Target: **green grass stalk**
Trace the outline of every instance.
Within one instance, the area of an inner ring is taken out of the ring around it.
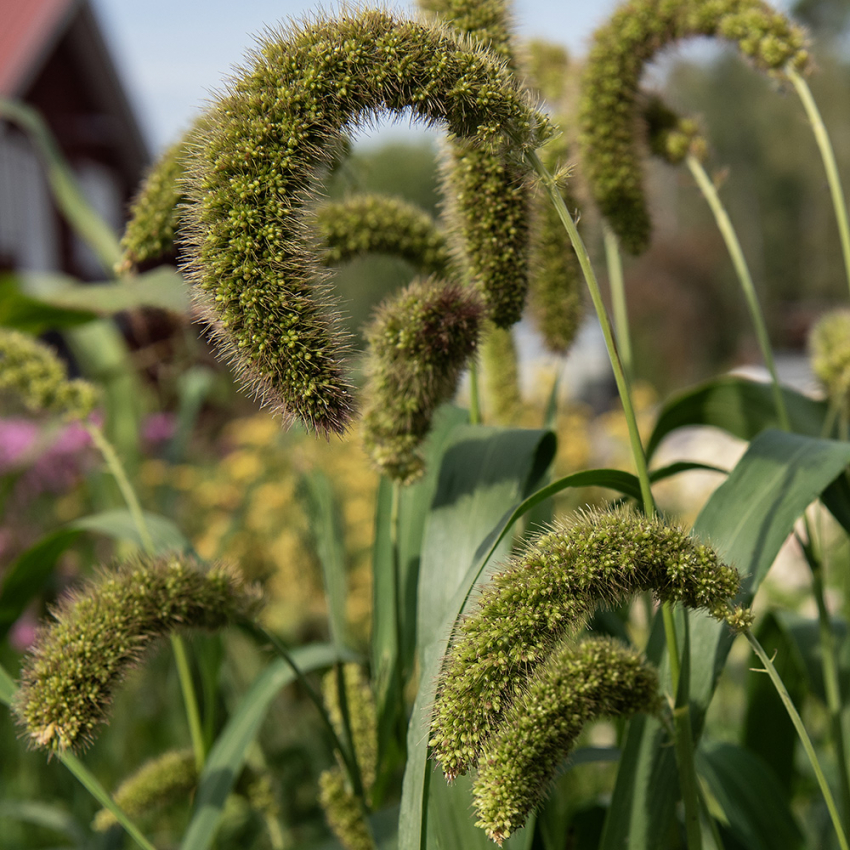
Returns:
[[[627,381],[631,383],[633,379],[633,357],[627,307],[622,260],[617,237],[608,225],[603,220],[603,238],[612,304],[613,319],[619,351]]]
[[[764,666],[764,670],[770,677],[779,695],[794,726],[815,774],[837,836],[841,850],[850,850],[837,807],[810,738],[789,694],[777,670],[761,645],[748,628],[743,633],[754,651]]]
[[[711,209],[728,250],[746,300],[763,359],[771,377],[772,389],[777,416],[783,430],[791,431],[790,421],[782,394],[772,350],[762,312],[749,269],[734,228],[715,187],[699,160],[694,155],[687,155],[686,162],[689,169]]]
[[[825,126],[808,84],[798,71],[790,66],[785,69],[786,75],[796,90],[810,122],[824,165],[832,200],[839,232],[848,284],[850,287],[850,229],[846,204],[833,149]]]
[[[534,152],[525,152],[528,162],[539,177],[570,238],[586,281],[603,333],[627,424],[632,452],[640,485],[644,511],[649,516],[655,515],[656,510],[651,488],[647,464],[628,383],[598,282],[586,248],[554,179]],[[675,724],[675,744],[687,824],[696,823],[696,829],[688,828],[688,850],[702,850],[702,835],[699,826],[699,806],[688,705],[677,707],[686,717],[679,718]],[[677,692],[680,673],[680,660],[671,606],[665,604],[662,608],[671,674]]]

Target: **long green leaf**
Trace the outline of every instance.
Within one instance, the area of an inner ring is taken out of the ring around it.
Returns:
[[[4,637],[12,625],[22,614],[31,600],[43,590],[54,570],[59,557],[69,548],[80,534],[80,530],[67,527],[53,532],[17,557],[3,574],[0,590],[0,640]]]
[[[140,549],[145,547],[129,510],[118,508],[78,519],[69,524],[68,528],[99,533],[116,539],[129,541],[136,544]],[[177,550],[185,552],[191,550],[191,544],[172,520],[156,514],[145,512],[144,517],[157,553]]]
[[[22,292],[18,278],[9,274],[0,276],[0,326],[12,328],[35,335],[39,335],[51,329],[71,327],[87,323],[95,319],[95,314],[89,310],[61,308],[31,297]]]
[[[271,702],[281,689],[295,680],[296,674],[284,660],[276,659],[261,673],[244,696],[210,752],[200,778],[192,819],[181,844],[181,850],[206,850],[212,845],[224,805],[242,768],[249,748],[256,737]],[[302,673],[328,667],[342,659],[338,647],[325,644],[315,644],[293,650],[290,654]]]
[[[107,271],[111,271],[120,260],[121,252],[117,237],[99,214],[93,208],[82,191],[76,177],[64,158],[51,132],[39,113],[32,108],[22,103],[0,98],[0,117],[14,123],[29,136],[45,165],[48,180],[53,196],[60,211],[72,227],[94,252]]]
[[[780,785],[767,764],[757,756],[736,745],[728,743],[703,744],[696,753],[697,769],[721,807],[731,833],[747,850],[794,850],[803,846],[803,836]]]
[[[108,317],[120,312],[145,307],[151,307],[185,315],[190,305],[189,289],[183,277],[172,267],[163,266],[137,276],[131,280],[80,284],[76,279],[59,274],[26,273],[21,279],[23,291],[30,299],[49,308],[67,311],[78,311],[92,316]]]
[[[651,458],[666,435],[682,427],[698,425],[714,426],[742,439],[749,440],[764,430],[778,427],[770,385],[733,376],[725,376],[704,383],[673,396],[663,406],[646,447],[647,459]],[[816,437],[821,436],[827,405],[823,402],[815,401],[787,387],[783,387],[782,392],[793,430],[798,433]]]
[[[307,505],[313,545],[320,561],[327,603],[331,640],[338,645],[345,645],[347,629],[345,609],[347,585],[346,558],[342,522],[336,497],[330,479],[322,470],[312,470],[302,477],[300,490]]]
[[[756,437],[726,481],[715,492],[695,522],[695,534],[712,542],[723,559],[737,567],[744,578],[743,602],[750,601],[800,515],[850,462],[850,444],[768,430]],[[630,725],[601,848],[611,850],[627,845],[635,850],[654,848],[657,836],[666,833],[675,809],[678,791],[675,767],[665,735],[656,722],[648,719]],[[691,667],[690,691],[693,729],[697,737],[733,639],[728,628],[698,613],[690,615]],[[652,632],[655,638],[664,630],[657,621]]]
[[[407,721],[403,700],[404,688],[413,668],[416,646],[417,588],[425,523],[438,481],[440,462],[446,443],[455,427],[468,422],[468,411],[445,404],[438,412],[424,449],[426,472],[418,482],[401,489],[398,495],[397,529],[393,528],[394,485],[386,479],[382,479],[378,493],[373,554],[372,672],[377,711],[380,773],[377,794],[395,773],[396,761],[402,757],[404,731]],[[390,751],[391,745],[396,751],[394,758]]]
[[[14,680],[1,664],[0,667],[0,701],[9,706],[16,692],[17,688]]]
[[[56,805],[34,800],[20,800],[8,799],[0,803],[0,818],[7,818],[28,823],[63,834],[72,841],[74,845],[83,848],[87,846],[87,833],[70,813]]]

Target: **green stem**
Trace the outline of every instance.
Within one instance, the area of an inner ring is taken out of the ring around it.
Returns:
[[[58,754],[58,758],[103,807],[109,810],[126,831],[143,850],[157,850],[154,846],[120,807],[114,802],[109,794],[96,778],[80,760],[69,752]]]
[[[406,710],[404,698],[405,673],[402,649],[402,609],[400,565],[401,560],[399,540],[399,525],[401,490],[401,484],[394,480],[393,485],[390,524],[390,531],[392,555],[393,583],[394,627],[396,648],[395,659],[398,684],[398,698],[399,742],[402,752],[406,752]]]
[[[157,552],[137,495],[115,450],[100,428],[88,421],[85,426],[93,441],[103,457],[120,490],[134,523],[145,551],[152,556]],[[198,703],[183,639],[178,635],[171,635],[171,641],[179,676],[196,764],[200,773],[203,767],[206,753]]]
[[[808,515],[805,519],[808,541],[798,538],[812,573],[813,585],[813,595],[816,601],[818,612],[819,638],[821,647],[821,660],[826,696],[827,705],[837,762],[841,794],[841,802],[845,825],[850,822],[850,772],[848,774],[847,751],[842,720],[842,702],[836,649],[831,622],[825,599],[823,575],[823,562],[815,547],[815,540]]]
[[[630,383],[633,378],[633,357],[628,316],[622,261],[617,237],[607,224],[603,222],[603,237],[612,303],[613,317],[619,351],[626,377]]]
[[[176,664],[189,725],[195,763],[199,774],[203,769],[206,757],[206,750],[204,742],[203,728],[184,641],[180,635],[172,634],[170,640]]]
[[[586,248],[553,178],[534,152],[526,152],[527,159],[539,177],[569,236],[583,272],[602,330],[626,419],[633,456],[640,484],[644,511],[649,517],[656,512],[647,465],[628,384],[596,276]],[[694,777],[693,760],[693,743],[690,731],[689,707],[687,703],[677,708],[684,716],[675,723],[675,742],[680,774]],[[663,613],[671,674],[675,678],[677,694],[680,675],[680,661],[671,606],[664,604]],[[689,850],[701,850],[697,796],[692,781],[686,788],[683,784],[683,801],[686,811],[686,820],[691,824],[696,817],[697,830],[688,829]]]
[[[116,482],[129,511],[142,543],[142,548],[149,554],[155,554],[155,546],[144,516],[139,500],[122,464],[112,445],[100,428],[90,422],[86,422],[85,426],[95,445],[100,452],[109,470]]]
[[[631,448],[640,484],[644,511],[649,517],[655,514],[655,503],[652,495],[646,459],[639,432],[628,384],[596,276],[586,248],[555,181],[535,152],[526,152],[527,160],[539,177],[570,238],[586,281],[602,330],[627,423]]]
[[[850,850],[832,793],[828,785],[814,748],[798,712],[774,665],[759,642],[749,630],[745,629],[743,633],[763,665],[779,695],[794,726],[815,774],[836,833],[841,850]]]
[[[710,207],[731,258],[746,300],[762,356],[771,377],[775,408],[782,429],[791,432],[791,426],[781,389],[769,338],[753,281],[734,228],[720,198],[716,188],[698,159],[692,155],[688,155],[686,159],[687,165]]]
[[[346,744],[340,738],[329,715],[323,700],[310,683],[293,659],[288,649],[279,638],[254,622],[245,620],[239,623],[240,627],[261,643],[269,643],[276,653],[286,662],[293,671],[299,683],[318,711],[334,746],[341,755],[355,794],[365,803],[365,793],[361,774],[355,758]]]
[[[699,850],[702,846],[702,835],[699,818],[700,809],[692,742],[692,729],[690,719],[689,705],[677,706],[673,711],[675,734],[674,740],[684,809],[686,838],[688,850]]]
[[[850,287],[850,226],[848,226],[848,214],[836,161],[830,139],[817,106],[806,81],[793,67],[789,66],[785,72],[797,91],[811,125],[823,160],[839,232],[848,284]]]

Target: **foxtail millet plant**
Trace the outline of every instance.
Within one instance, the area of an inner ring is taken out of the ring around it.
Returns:
[[[590,638],[576,645],[569,641],[562,642],[535,671],[508,709],[480,755],[477,774],[473,782],[473,793],[479,826],[499,845],[517,829],[524,825],[530,813],[543,799],[559,767],[572,749],[584,725],[600,717],[629,717],[637,713],[655,713],[661,706],[657,671],[638,652],[607,638]]]
[[[286,420],[297,418],[319,433],[343,432],[355,407],[343,364],[346,347],[328,298],[328,285],[304,227],[304,213],[313,195],[317,174],[331,164],[347,129],[383,110],[405,111],[428,123],[443,123],[451,134],[490,148],[536,148],[547,137],[548,123],[504,67],[492,55],[445,31],[374,10],[315,22],[265,40],[255,52],[252,66],[234,81],[210,114],[210,126],[191,162],[187,210],[189,269],[200,302],[212,321],[214,336],[242,379],[264,403]]]
[[[14,394],[29,412],[34,414],[45,413],[60,414],[70,418],[85,419],[90,415],[99,401],[100,395],[96,386],[82,379],[69,379],[66,366],[51,348],[28,334],[7,328],[0,328],[0,393]]]
[[[638,592],[650,591],[659,602],[680,602],[689,608],[702,609],[721,621],[731,617],[730,601],[739,590],[740,581],[737,570],[721,562],[712,548],[657,517],[649,518],[621,510],[581,514],[572,524],[558,524],[536,538],[486,585],[475,609],[463,620],[442,667],[431,724],[430,743],[435,758],[450,781],[478,763],[484,745],[514,699],[526,689],[529,678],[563,638],[577,632],[596,607],[619,605]]]
[[[167,752],[147,761],[136,771],[125,779],[114,792],[114,801],[132,818],[138,818],[176,801],[187,799],[197,786],[199,775],[193,751],[188,749]],[[109,809],[102,809],[95,816],[92,826],[95,831],[104,832],[118,822]]]
[[[415,281],[380,307],[366,335],[369,344],[368,379],[362,429],[367,452],[380,470],[393,480],[406,484],[420,476],[425,465],[419,448],[429,429],[433,415],[439,405],[451,399],[463,372],[477,348],[486,310],[474,290],[436,279]]]
[[[579,115],[583,166],[598,207],[626,249],[635,255],[643,252],[650,242],[651,223],[645,200],[638,138],[636,134],[640,78],[646,64],[663,48],[679,40],[694,36],[711,36],[734,41],[742,53],[759,69],[779,75],[787,65],[804,72],[809,66],[805,32],[760,0],[631,0],[619,7],[607,24],[597,31],[585,66]]]
[[[319,801],[325,814],[328,825],[345,850],[375,850],[375,843],[364,815],[362,804],[347,786],[344,772],[337,766],[323,772],[319,778]]]
[[[53,611],[53,621],[42,626],[24,663],[14,709],[32,744],[55,751],[83,748],[93,740],[96,728],[106,720],[114,689],[157,639],[186,628],[216,630],[234,622],[251,618],[260,607],[257,589],[246,585],[236,570],[219,564],[206,568],[186,557],[175,555],[159,557],[140,557],[103,572],[66,596]]]

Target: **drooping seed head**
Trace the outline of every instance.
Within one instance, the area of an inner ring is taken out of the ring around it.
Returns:
[[[679,165],[689,154],[701,161],[707,156],[707,143],[700,133],[698,125],[694,119],[681,116],[673,110],[658,96],[649,95],[641,107],[641,113],[646,126],[646,133],[651,153],[671,165]]]
[[[168,751],[148,761],[119,785],[113,796],[114,802],[132,818],[139,818],[178,800],[187,799],[197,785],[199,776],[194,755],[191,750]],[[112,812],[102,808],[96,815],[91,825],[95,831],[104,832],[118,822]]]
[[[368,194],[351,196],[340,202],[322,203],[315,211],[317,235],[322,246],[326,246],[323,262],[327,265],[337,265],[371,253],[384,253],[404,259],[425,274],[445,275],[449,265],[449,255],[444,234],[429,215],[414,205],[390,196]]]
[[[369,794],[374,784],[377,768],[377,727],[375,703],[370,685],[358,664],[350,663],[343,666],[347,710],[355,752],[365,791]],[[339,695],[337,672],[333,670],[327,673],[323,679],[323,697],[332,722],[338,735],[344,740],[345,734],[343,717]]]
[[[54,610],[52,621],[42,626],[24,663],[15,710],[33,744],[55,751],[82,748],[93,740],[96,728],[106,720],[114,689],[157,639],[184,628],[219,629],[234,621],[254,615],[258,605],[258,596],[233,569],[218,565],[207,569],[183,556],[137,558],[113,570],[105,570],[64,599]]]
[[[406,484],[422,473],[423,461],[419,448],[429,429],[435,409],[453,396],[462,373],[476,350],[485,312],[475,293],[456,284],[431,279],[415,281],[381,308],[367,333],[370,348],[363,428],[364,445],[376,466],[393,479]]]
[[[608,23],[596,32],[584,72],[580,111],[581,139],[584,169],[598,206],[627,251],[639,254],[649,245],[651,225],[644,195],[639,141],[637,137],[640,80],[644,67],[664,47],[691,36],[708,36],[731,40],[759,69],[779,75],[787,64],[804,71],[809,62],[804,31],[760,0],[630,0],[619,7]]]
[[[345,850],[375,850],[375,844],[364,817],[362,808],[354,794],[347,788],[344,775],[340,768],[336,767],[325,771],[319,776],[319,785],[320,791],[319,800],[329,827]]]
[[[474,766],[489,735],[536,668],[565,636],[575,633],[597,607],[619,605],[640,591],[650,591],[661,602],[680,602],[688,607],[703,609],[721,621],[729,615],[728,601],[738,592],[740,581],[737,571],[721,562],[714,550],[678,528],[659,520],[619,510],[581,514],[572,525],[558,524],[534,540],[485,586],[477,607],[461,623],[458,634],[445,659],[439,681],[429,738],[435,757],[450,780]]]
[[[100,396],[98,389],[87,381],[79,379],[69,380],[66,367],[49,346],[22,332],[0,327],[0,391],[14,394],[32,414],[45,413],[61,414],[71,418],[86,419],[98,403]]]
[[[811,330],[809,341],[809,348],[812,370],[821,383],[829,398],[844,405],[850,397],[850,310],[843,309],[833,311],[821,317]]]
[[[653,713],[660,707],[657,672],[637,652],[607,638],[590,638],[576,645],[562,642],[533,673],[524,690],[505,713],[497,729],[488,741],[479,759],[477,775],[473,783],[473,794],[479,825],[499,845],[517,829],[524,825],[529,815],[544,797],[559,767],[572,749],[584,725],[600,717],[627,717],[640,712]]]
[[[204,136],[190,175],[190,272],[201,301],[213,322],[213,335],[233,361],[237,372],[262,400],[287,420],[295,417],[321,433],[344,431],[353,410],[351,391],[343,370],[345,348],[328,302],[325,277],[304,224],[304,214],[313,197],[317,171],[327,167],[340,146],[345,130],[383,111],[408,112],[417,119],[446,126],[450,133],[486,147],[536,147],[546,135],[546,123],[500,61],[447,31],[373,10],[316,22],[264,39],[249,65],[211,112],[211,127]]]

